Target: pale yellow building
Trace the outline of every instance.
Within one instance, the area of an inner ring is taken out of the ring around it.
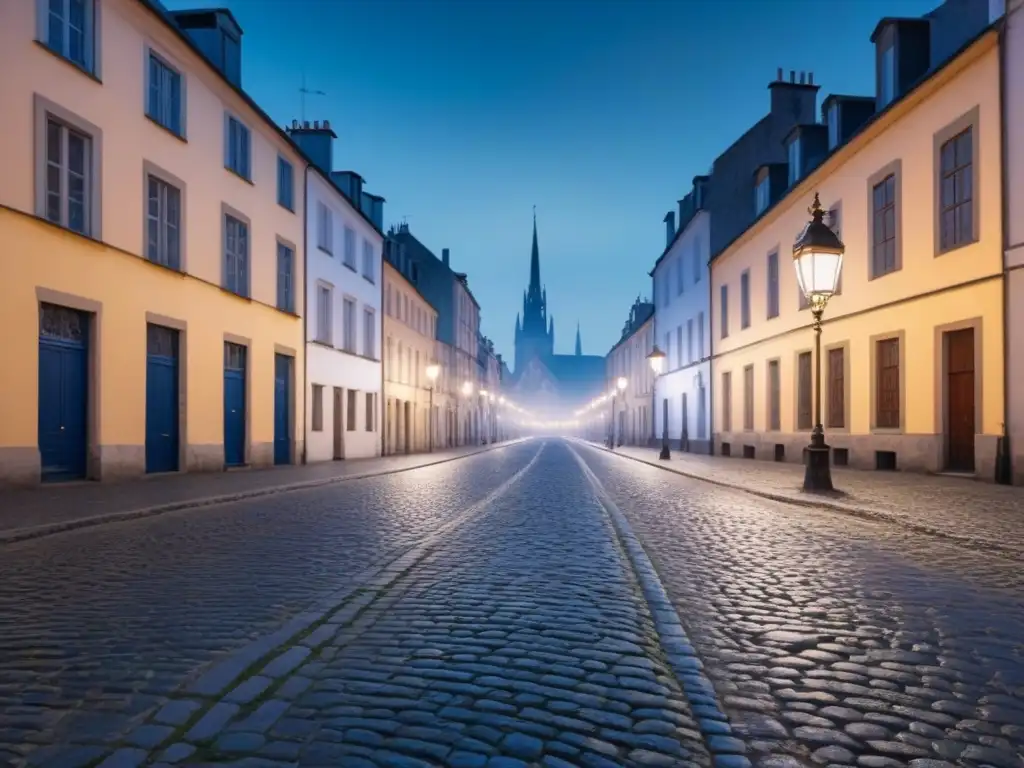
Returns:
[[[177,17],[144,0],[85,0],[83,21],[70,18],[67,4],[49,6],[41,0],[0,2],[0,102],[5,116],[0,156],[0,314],[5,364],[0,372],[0,481],[20,483],[79,478],[102,479],[162,472],[293,462],[302,455],[302,324],[303,160],[296,148],[240,88],[240,27],[224,9]],[[216,67],[200,54],[200,44],[220,55]]]
[[[811,316],[798,292],[791,246],[809,218],[807,210],[816,192],[846,247],[839,294],[827,304],[822,334],[822,418],[834,464],[869,468],[967,472],[991,480],[1004,419],[1001,248],[1001,168],[998,33],[986,32],[944,65],[919,78],[893,65],[892,51],[904,34],[902,68],[912,61],[909,45],[919,20],[886,19],[876,31],[879,91],[878,112],[847,138],[839,112],[857,108],[849,96],[825,100],[826,125],[798,127],[789,137],[789,157],[798,164],[788,186],[749,229],[712,261],[712,313],[715,438],[722,454],[800,462],[812,428],[813,373]],[[825,160],[804,173],[802,158],[810,154],[819,129],[830,132]]]
[[[405,276],[387,260],[383,261],[385,306],[383,325],[385,344],[384,374],[385,407],[384,454],[421,452],[445,447],[445,414],[447,410],[447,398],[440,377],[432,383],[427,374],[428,365],[437,364],[439,373],[441,366],[435,355],[437,311]]]
[[[598,418],[606,410],[614,418],[616,445],[646,445],[651,441],[653,428],[652,413],[654,374],[647,356],[653,350],[654,308],[652,304],[637,299],[631,309],[620,340],[611,349],[606,357],[607,393],[615,392],[614,403],[608,402],[594,406],[591,412],[596,411]],[[627,385],[624,390],[617,389],[617,382],[620,377],[626,378]],[[607,419],[602,419],[604,425],[608,424]]]

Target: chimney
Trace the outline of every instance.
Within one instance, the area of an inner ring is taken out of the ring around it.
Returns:
[[[243,31],[230,11],[226,9],[194,9],[170,12],[170,16],[175,23],[193,42],[231,84],[240,89],[242,85],[241,74],[241,39]]]
[[[783,70],[779,67],[776,80],[768,85],[771,95],[771,114],[786,126],[816,122],[816,106],[818,86],[813,83],[813,75],[803,71],[799,72],[799,80],[796,70],[790,70],[788,81],[783,79]]]
[[[292,139],[322,172],[330,175],[333,162],[332,152],[333,142],[337,137],[331,128],[328,121],[314,121],[312,128],[309,121],[304,121],[301,128],[297,127],[298,121],[292,120],[292,127],[286,130]]]
[[[449,248],[446,247],[442,249],[442,262],[446,267],[450,267],[450,253]]]
[[[664,218],[664,222],[666,225],[666,248],[671,245],[675,235],[675,211],[668,211]]]

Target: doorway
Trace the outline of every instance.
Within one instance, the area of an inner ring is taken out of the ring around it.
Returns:
[[[946,439],[947,454],[946,469],[956,472],[975,472],[974,442],[976,429],[975,374],[975,349],[974,328],[969,328],[946,333]]]
[[[154,324],[147,324],[146,418],[145,439],[145,460],[147,473],[173,472],[179,470],[179,334],[177,330]]]
[[[41,463],[41,478],[43,482],[84,479],[87,471],[89,370],[88,343],[91,317],[85,313],[53,304],[41,304],[40,311],[38,392],[38,445]]]
[[[246,461],[247,419],[247,398],[246,389],[247,367],[247,347],[229,342],[224,343],[224,443],[225,465],[229,467],[245,466]]]
[[[333,387],[333,460],[341,460],[345,459],[344,452],[343,411],[343,388],[339,387]]]

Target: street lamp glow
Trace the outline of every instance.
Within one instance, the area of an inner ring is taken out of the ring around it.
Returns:
[[[501,396],[499,399],[499,404],[504,405],[506,402],[506,400],[504,396]]]
[[[495,396],[493,393],[489,393],[489,398],[491,402],[495,401]]]
[[[485,389],[479,389],[479,394],[484,397],[488,396],[488,391]]]
[[[471,395],[473,391],[473,384],[469,381],[465,381],[462,386],[462,393],[467,396]]]
[[[663,371],[667,355],[655,344],[651,352],[647,357],[650,364],[651,368],[655,375],[660,375]]]
[[[427,365],[425,370],[427,378],[432,382],[436,381],[439,375],[440,371],[440,367],[437,363],[432,363]]]
[[[627,388],[628,384],[628,380],[624,377],[620,377],[617,379],[616,384],[618,391],[623,391]]]
[[[812,309],[819,306],[823,309],[828,300],[837,292],[840,278],[845,247],[833,230],[823,222],[824,213],[817,192],[812,205],[808,210],[812,217],[793,245],[793,258],[799,287]]]

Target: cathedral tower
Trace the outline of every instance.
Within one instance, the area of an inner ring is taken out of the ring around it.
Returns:
[[[518,374],[524,365],[535,355],[544,361],[553,355],[553,319],[547,313],[546,292],[541,283],[536,215],[534,208],[532,248],[531,253],[529,284],[524,294],[522,316],[517,316],[515,336],[515,370]]]

